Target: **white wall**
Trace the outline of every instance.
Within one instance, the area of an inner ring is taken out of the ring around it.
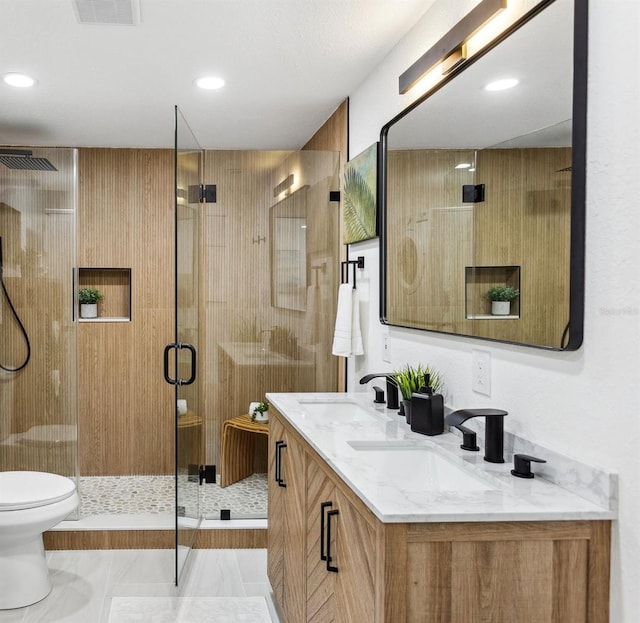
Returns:
[[[590,0],[588,117],[586,306],[584,344],[578,352],[560,353],[384,326],[378,321],[378,240],[350,246],[350,257],[365,255],[366,266],[359,281],[362,303],[362,324],[366,355],[348,360],[349,390],[363,390],[356,380],[365,373],[394,369],[407,362],[432,362],[445,374],[447,404],[454,408],[492,406],[510,411],[504,425],[513,432],[582,461],[619,472],[619,520],[614,523],[612,548],[611,623],[636,623],[640,607],[640,296],[638,287],[640,270],[640,87],[639,39],[640,5],[636,0]],[[411,102],[409,96],[397,95],[397,76],[477,2],[466,0],[440,0],[350,97],[350,150],[353,157],[379,138],[380,128]],[[471,390],[471,349],[490,351],[492,380],[490,399]],[[388,331],[392,364],[382,362],[381,339]]]

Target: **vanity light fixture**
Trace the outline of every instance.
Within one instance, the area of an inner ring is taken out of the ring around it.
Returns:
[[[466,42],[488,22],[501,11],[506,8],[507,0],[483,0],[473,9],[399,77],[399,93],[404,94],[408,91],[423,77],[436,66],[442,62],[443,75],[451,71],[466,60]]]
[[[214,90],[222,88],[225,84],[225,82],[222,78],[215,76],[206,76],[196,79],[194,82],[196,86],[204,90]]]
[[[471,165],[470,163],[460,163],[454,167],[456,168],[454,169],[468,169],[472,166]]]
[[[4,74],[3,78],[3,82],[8,85],[19,88],[28,88],[33,86],[36,84],[36,80],[28,75],[16,72],[12,72]]]
[[[516,78],[504,78],[489,83],[483,88],[487,91],[500,91],[509,89],[515,87],[519,82]]]

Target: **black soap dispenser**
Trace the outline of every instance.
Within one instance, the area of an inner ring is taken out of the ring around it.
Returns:
[[[412,407],[411,430],[418,433],[433,436],[444,433],[444,402],[441,394],[434,394],[430,382],[430,375],[425,375],[425,383],[419,393],[412,393]]]

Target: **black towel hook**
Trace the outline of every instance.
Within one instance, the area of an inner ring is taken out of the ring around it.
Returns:
[[[365,260],[364,256],[358,256],[357,260],[348,260],[341,262],[341,284],[348,283],[348,266],[351,265],[353,266],[353,289],[356,289],[356,268],[363,269],[365,265]]]

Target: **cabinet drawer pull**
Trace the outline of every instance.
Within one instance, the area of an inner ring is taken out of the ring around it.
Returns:
[[[285,488],[287,486],[282,477],[282,449],[287,447],[287,445],[284,441],[280,441],[276,443],[276,480],[279,486]]]
[[[279,484],[281,479],[280,471],[280,446],[284,441],[275,441],[275,473],[274,477],[275,481]]]
[[[327,571],[338,573],[338,567],[331,565],[331,555],[330,551],[331,539],[331,517],[339,515],[339,510],[332,510],[327,512],[327,554],[326,565]]]
[[[327,560],[327,554],[325,554],[325,510],[332,507],[332,502],[324,502],[319,506],[321,507],[320,528],[320,558],[323,562]]]

